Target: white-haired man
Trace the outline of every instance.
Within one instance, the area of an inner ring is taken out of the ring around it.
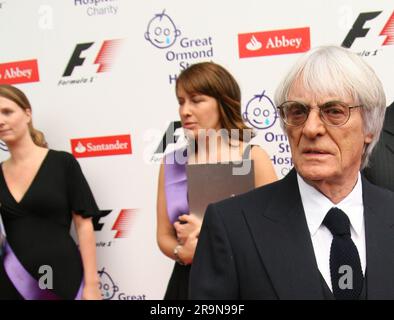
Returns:
[[[370,184],[359,172],[367,165],[372,150],[379,137],[383,122],[385,107],[385,96],[380,82],[371,68],[358,56],[343,48],[332,46],[324,46],[312,50],[304,55],[289,72],[277,89],[275,101],[280,113],[283,127],[288,136],[295,168],[283,179],[240,196],[210,205],[207,210],[202,227],[191,272],[190,297],[195,299],[394,299],[394,214],[394,193]]]

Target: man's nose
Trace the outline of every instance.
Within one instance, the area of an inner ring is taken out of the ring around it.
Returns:
[[[323,135],[325,133],[326,129],[324,122],[322,121],[320,113],[319,108],[311,108],[306,121],[304,124],[303,129],[303,134],[309,138],[314,138],[319,135]]]

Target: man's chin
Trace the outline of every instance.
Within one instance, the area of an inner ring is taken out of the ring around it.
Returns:
[[[303,179],[311,181],[320,181],[324,180],[329,179],[333,177],[334,173],[326,170],[320,166],[301,166],[300,168],[296,168],[296,169],[298,173]]]

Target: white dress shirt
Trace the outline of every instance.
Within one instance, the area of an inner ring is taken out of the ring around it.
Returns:
[[[297,178],[304,211],[312,242],[316,260],[319,270],[332,292],[332,288],[329,261],[331,244],[333,237],[328,228],[322,224],[325,216],[332,207],[337,207],[346,213],[349,218],[351,226],[350,229],[351,233],[351,237],[357,248],[360,258],[363,275],[365,275],[366,261],[365,229],[364,220],[364,212],[362,194],[362,189],[361,176],[359,172],[357,183],[349,195],[337,204],[332,203],[327,197],[316,189],[305,182],[302,177],[297,174]]]

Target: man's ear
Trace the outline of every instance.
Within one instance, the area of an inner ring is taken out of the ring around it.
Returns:
[[[372,133],[368,133],[368,135],[367,133],[364,139],[364,141],[366,144],[370,144],[372,142],[374,135]]]

